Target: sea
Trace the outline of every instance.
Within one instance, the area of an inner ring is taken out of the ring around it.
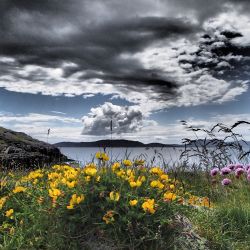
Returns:
[[[146,160],[147,163],[151,165],[155,165],[164,163],[168,164],[172,164],[180,161],[180,156],[184,149],[185,148],[177,147],[174,148],[170,147],[149,147],[151,148],[135,147],[128,148],[122,147],[110,148],[106,147],[105,151],[109,156],[111,161],[119,161],[125,159],[135,160],[136,159],[141,159]],[[85,164],[93,161],[95,157],[96,152],[100,151],[103,152],[104,150],[103,148],[91,147],[59,147],[60,151],[69,158],[78,162],[82,164]]]
[[[164,166],[168,168],[174,168],[183,164],[186,159],[185,157],[181,157],[182,152],[184,151],[184,147],[147,147],[149,148],[138,147],[128,148],[119,147],[115,148],[105,148],[105,152],[109,155],[111,162],[120,161],[124,159],[128,159],[133,160],[138,159],[142,159],[146,161],[145,165],[152,166]],[[103,148],[93,147],[59,147],[60,151],[69,158],[73,160],[81,165],[85,165],[91,162],[96,161],[95,156],[96,152],[100,151],[103,152],[104,150]],[[188,162],[189,165],[198,164],[200,159],[197,157],[189,157]],[[235,153],[233,151],[231,157],[231,162],[235,163],[239,162]],[[241,163],[250,163],[250,158],[248,156],[248,159]],[[192,154],[192,152],[189,153]]]

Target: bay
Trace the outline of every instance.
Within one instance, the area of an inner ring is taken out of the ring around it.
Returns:
[[[172,165],[180,162],[180,156],[184,148],[177,147],[175,148],[170,147],[160,148],[159,147],[153,148],[126,148],[120,147],[118,148],[106,148],[105,151],[109,156],[112,161],[120,161],[124,159],[128,159],[133,160],[138,159],[142,159],[146,160],[147,164],[152,165]],[[87,147],[59,147],[60,151],[69,158],[78,162],[81,164],[85,164],[93,161],[95,157],[95,153],[99,151],[103,152],[103,148]]]
[[[152,147],[148,148],[138,147],[122,147],[110,148],[106,147],[105,151],[109,156],[112,162],[116,161],[120,161],[124,159],[128,159],[133,160],[138,159],[142,159],[146,161],[146,166],[160,166],[170,168],[175,168],[179,166],[183,165],[184,158],[182,159],[180,158],[181,154],[184,150],[184,147]],[[59,147],[60,151],[69,158],[77,162],[82,166],[94,161],[96,161],[95,156],[96,152],[100,151],[103,152],[104,150],[103,148],[93,147]],[[239,161],[236,152],[232,150],[230,159],[232,163],[236,163],[240,162],[245,164],[250,162],[250,154],[243,160]],[[189,157],[188,162],[189,166],[200,163],[199,157]],[[209,165],[213,165],[212,160]],[[249,148],[245,148],[245,151],[250,149]],[[204,165],[205,168],[208,165]],[[189,153],[192,154],[192,151]]]

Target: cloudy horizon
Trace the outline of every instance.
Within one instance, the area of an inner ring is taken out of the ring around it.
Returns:
[[[0,6],[0,126],[26,133],[40,140],[46,140],[47,132],[50,127],[50,142],[71,141],[91,141],[110,137],[110,120],[113,120],[113,137],[147,142],[180,143],[182,138],[193,135],[185,130],[179,121],[186,120],[189,124],[209,128],[219,122],[230,125],[239,120],[250,121],[249,103],[250,99],[249,81],[250,77],[250,2],[245,0],[210,0],[208,6],[207,1],[189,0],[138,0],[132,1],[102,0],[52,0],[34,1],[2,0]],[[237,131],[250,141],[249,128],[241,125]]]

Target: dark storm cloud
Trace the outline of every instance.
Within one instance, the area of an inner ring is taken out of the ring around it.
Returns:
[[[36,82],[44,80],[43,71],[38,69],[32,74],[22,74],[17,70],[27,65],[36,65],[49,68],[62,67],[62,63],[71,63],[71,66],[63,67],[63,77],[68,78],[79,71],[85,74],[78,75],[79,83],[93,79],[100,79],[105,83],[110,83],[125,91],[154,92],[158,95],[152,95],[151,99],[167,100],[177,96],[179,85],[175,79],[156,67],[146,68],[139,59],[132,56],[143,51],[147,48],[161,43],[161,47],[180,38],[193,40],[197,34],[204,33],[203,28],[204,21],[225,10],[227,4],[235,4],[236,8],[246,9],[249,4],[245,1],[221,0],[212,0],[206,5],[207,1],[185,0],[155,0],[120,1],[114,0],[101,1],[95,0],[43,0],[39,1],[29,0],[1,0],[0,5],[0,55],[12,57],[16,60],[14,64],[6,63],[1,68],[0,74],[10,73],[13,77]],[[222,67],[229,67],[220,58],[232,52],[245,56],[249,55],[248,49],[229,42],[233,39],[241,35],[227,29],[221,35],[225,37],[224,44],[219,47],[211,48],[216,42],[216,38],[210,37],[203,37],[204,41],[200,43],[201,49],[195,53],[195,60],[180,59],[180,65],[187,68],[190,63],[194,71],[203,68],[216,71],[219,62]],[[53,79],[49,78],[49,84],[53,84]],[[209,52],[205,56],[204,52]]]
[[[234,38],[244,37],[241,33],[231,30],[225,30],[215,34],[206,34],[202,35],[199,41],[199,49],[191,54],[183,53],[179,55],[179,65],[185,69],[185,65],[191,65],[191,67],[186,68],[186,72],[191,72],[195,70],[204,69],[209,70],[210,73],[215,75],[218,77],[223,77],[220,75],[225,75],[224,78],[229,79],[238,78],[240,73],[240,78],[245,77],[244,73],[244,69],[246,65],[246,61],[249,61],[250,53],[250,46],[242,46],[233,42]],[[246,59],[242,61],[236,60],[234,59],[241,57]]]
[[[154,17],[139,17],[132,20],[124,20],[113,23],[109,22],[101,25],[91,24],[90,26],[69,35],[64,41],[52,34],[50,38],[36,30],[34,32],[31,30],[26,33],[19,34],[19,31],[13,30],[10,38],[2,33],[1,46],[1,53],[6,55],[17,56],[20,62],[25,63],[37,63],[40,61],[48,61],[53,58],[55,62],[63,60],[72,60],[85,66],[92,66],[96,69],[100,68],[109,69],[113,69],[112,63],[116,61],[122,63],[122,59],[118,57],[122,53],[134,53],[140,51],[148,45],[159,40],[181,34],[185,34],[192,33],[196,27],[188,24],[185,20]],[[105,63],[100,63],[100,59],[105,60]],[[109,64],[110,59],[113,61]],[[18,38],[20,34],[21,39]]]
[[[72,62],[76,64],[76,67],[67,67],[64,72],[64,77],[68,77],[72,74],[78,71],[86,71],[82,79],[100,78],[113,84],[133,84],[149,86],[154,85],[162,90],[170,93],[176,84],[168,79],[162,79],[156,68],[153,72],[145,70],[138,60],[121,57],[126,53],[131,54],[139,52],[151,44],[164,39],[174,39],[179,36],[188,36],[197,31],[198,27],[190,23],[186,19],[148,16],[132,16],[128,13],[121,17],[107,18],[102,22],[100,17],[97,16],[96,21],[92,16],[86,5],[90,1],[69,1],[50,1],[1,1],[0,6],[1,13],[0,50],[1,55],[14,57],[17,61],[19,66],[31,64],[49,67],[60,66],[62,62]],[[37,80],[37,76],[32,75],[30,80]],[[117,10],[122,7],[115,4],[111,8],[117,6]],[[110,7],[110,0],[106,5]]]

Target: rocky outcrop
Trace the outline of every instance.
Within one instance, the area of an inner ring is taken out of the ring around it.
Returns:
[[[195,250],[209,250],[211,249],[208,240],[202,237],[195,231],[195,227],[194,226],[191,222],[186,216],[178,214],[177,213],[174,217],[173,223],[172,227],[175,228],[176,233],[173,238],[173,245],[175,246],[174,249],[183,250],[188,250],[186,249]]]
[[[59,149],[54,146],[44,142],[35,139],[31,137],[24,133],[17,132],[0,127],[0,168],[18,168],[22,167],[27,168],[34,168],[42,166],[45,164],[58,163],[56,162],[68,161],[67,157],[61,154]]]

